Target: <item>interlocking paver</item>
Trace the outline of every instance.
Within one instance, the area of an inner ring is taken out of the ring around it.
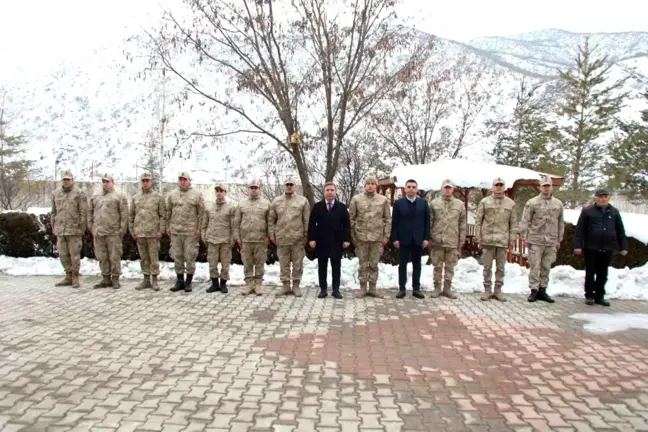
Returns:
[[[582,322],[568,319],[570,314],[586,311],[648,313],[647,302],[616,301],[608,310],[587,308],[580,300],[559,298],[554,305],[529,304],[522,296],[511,296],[508,303],[481,302],[469,294],[457,300],[369,299],[319,300],[311,290],[302,299],[277,299],[273,296],[241,298],[236,287],[227,296],[206,294],[199,282],[193,294],[137,292],[129,280],[120,291],[88,289],[91,277],[80,290],[53,287],[55,279],[46,277],[10,278],[0,275],[3,294],[0,298],[0,430],[57,430],[274,431],[501,431],[550,430],[555,431],[648,430],[648,332],[634,329],[602,336],[582,332]]]

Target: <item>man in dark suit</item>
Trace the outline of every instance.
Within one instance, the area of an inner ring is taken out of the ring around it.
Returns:
[[[391,239],[394,245],[399,251],[399,292],[395,297],[400,299],[405,297],[406,293],[407,271],[407,264],[410,257],[413,265],[412,285],[413,289],[413,296],[420,299],[425,298],[420,288],[421,264],[422,249],[428,248],[430,235],[430,215],[427,201],[417,196],[418,186],[415,180],[410,179],[406,182],[405,189],[406,196],[398,200],[394,204],[392,212],[392,220]]]
[[[586,304],[591,305],[597,304],[604,306],[610,306],[609,302],[604,298],[609,266],[613,250],[619,248],[622,255],[627,255],[628,243],[623,222],[619,211],[609,203],[609,192],[605,189],[598,189],[595,193],[594,204],[582,209],[575,231],[574,246],[576,255],[584,254],[585,264],[585,290]]]
[[[321,291],[318,297],[323,298],[327,297],[327,271],[328,261],[330,258],[332,270],[332,295],[337,299],[343,298],[340,292],[340,284],[341,262],[343,249],[349,247],[351,235],[349,215],[346,205],[336,200],[336,187],[334,183],[327,183],[324,188],[324,199],[314,205],[310,215],[308,235],[309,245],[316,250],[318,261],[319,284]]]

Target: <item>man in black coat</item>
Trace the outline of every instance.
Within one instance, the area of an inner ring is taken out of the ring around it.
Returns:
[[[586,276],[585,281],[585,292],[586,304],[591,305],[598,304],[604,306],[610,306],[609,302],[604,298],[609,266],[613,250],[619,247],[623,256],[627,254],[628,244],[622,219],[618,210],[608,203],[609,199],[608,191],[604,189],[597,189],[594,197],[595,203],[582,210],[575,231],[575,254],[584,254]]]
[[[324,199],[314,205],[310,215],[308,235],[310,247],[315,248],[318,261],[319,284],[321,291],[318,297],[323,298],[327,297],[327,266],[330,258],[332,270],[332,295],[337,299],[343,298],[340,292],[341,261],[344,248],[348,248],[350,244],[350,222],[347,206],[336,199],[336,187],[334,183],[327,183],[324,188]]]
[[[392,219],[391,240],[396,248],[399,249],[399,292],[395,298],[404,298],[406,294],[407,270],[407,264],[411,257],[413,267],[412,284],[413,296],[420,299],[425,298],[420,288],[421,264],[422,249],[428,248],[430,235],[430,215],[428,202],[417,196],[418,188],[416,181],[411,179],[406,182],[405,189],[406,196],[397,200],[394,204],[392,212]]]

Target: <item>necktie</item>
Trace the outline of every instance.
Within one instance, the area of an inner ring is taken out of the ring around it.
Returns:
[[[328,212],[330,212],[332,208],[332,203],[330,202],[326,203],[328,204]]]

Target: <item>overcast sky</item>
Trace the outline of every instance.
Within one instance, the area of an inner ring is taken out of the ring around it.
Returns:
[[[33,73],[38,64],[46,65],[68,58],[82,58],[90,50],[100,44],[116,45],[142,23],[150,12],[156,13],[159,3],[174,3],[182,0],[113,0],[109,1],[87,0],[2,0],[2,20],[0,24],[0,44],[2,63],[0,70],[0,80],[7,78],[7,74],[17,75],[26,71]],[[405,0],[404,6],[399,9],[399,16],[416,16],[420,28],[443,37],[464,41],[483,36],[504,36],[549,28],[558,28],[576,32],[607,32],[648,30],[645,18],[648,14],[648,2],[639,0],[616,0],[612,3],[601,3],[602,7],[594,6],[590,0],[547,0],[525,4],[517,0],[448,0],[437,2],[414,0]]]

